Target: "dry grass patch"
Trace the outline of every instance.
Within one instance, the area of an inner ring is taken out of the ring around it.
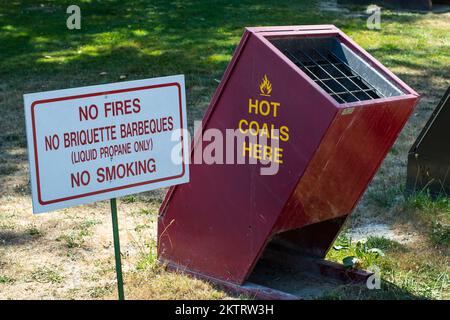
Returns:
[[[224,292],[217,289],[208,283],[180,273],[171,272],[167,272],[160,268],[154,268],[128,273],[125,277],[125,287],[127,298],[132,299],[193,299],[223,299],[228,297]]]

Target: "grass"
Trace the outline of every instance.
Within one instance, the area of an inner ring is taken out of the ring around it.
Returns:
[[[12,278],[4,275],[0,275],[0,284],[11,284],[15,282],[15,279]]]
[[[142,248],[140,254],[140,258],[137,262],[136,265],[136,269],[139,270],[152,269],[157,267],[158,266],[157,261],[157,254],[156,241],[152,239],[151,241],[145,242],[143,250]]]
[[[0,176],[3,175],[5,176],[10,175],[18,171],[18,167],[16,165],[12,164],[3,164],[5,165],[0,165]]]
[[[26,230],[26,233],[31,236],[36,236],[36,237],[44,235],[43,234],[43,233],[39,228],[34,225],[30,225]]]
[[[48,267],[39,267],[32,271],[31,275],[31,279],[39,283],[51,283],[55,284],[62,283],[64,279],[64,277],[57,271]]]
[[[358,245],[342,234],[334,245],[343,248],[330,250],[328,258],[340,262],[348,256],[356,257],[362,268],[375,264],[382,270],[382,290],[368,291],[357,287],[344,287],[329,294],[327,298],[413,298],[448,299],[449,202],[446,198],[432,199],[426,194],[404,197],[403,188],[407,151],[448,85],[450,66],[449,14],[411,13],[382,9],[381,30],[367,30],[366,25],[365,7],[345,7],[349,11],[335,12],[320,9],[319,1],[236,1],[157,1],[130,0],[125,5],[119,0],[93,0],[80,2],[83,29],[70,31],[65,26],[67,1],[58,0],[28,1],[0,1],[0,107],[2,111],[0,122],[0,195],[2,201],[0,231],[22,232],[36,241],[20,243],[33,256],[55,249],[44,247],[54,239],[59,240],[67,252],[82,252],[99,221],[91,218],[92,210],[97,210],[96,205],[67,209],[62,217],[51,216],[45,225],[21,224],[29,218],[30,196],[22,99],[22,95],[26,93],[184,73],[186,77],[188,124],[191,128],[195,120],[200,120],[246,26],[304,24],[335,24],[422,95],[421,101],[353,215],[359,221],[366,222],[374,217],[392,225],[409,228],[423,236],[420,241],[407,246],[385,238],[369,237],[365,243]],[[168,273],[156,264],[154,227],[158,208],[164,195],[162,191],[122,197],[122,201],[131,214],[128,218],[136,222],[132,229],[140,235],[132,245],[139,252],[125,275],[127,296],[140,299],[159,298],[221,299],[227,296],[209,284],[189,277],[181,273]],[[115,298],[114,287],[83,282],[84,290],[69,290],[68,297]],[[63,283],[71,279],[62,271],[52,269],[34,269],[29,280],[41,289],[41,283]],[[97,277],[114,279],[113,261],[92,256],[100,264],[92,263]],[[20,250],[6,241],[0,247],[0,256],[11,257]],[[10,282],[6,276],[0,276],[0,285],[11,288],[10,295],[1,297],[17,297],[14,287],[18,280]],[[66,227],[65,221],[75,215],[83,218],[71,229]],[[89,249],[98,252],[101,243],[91,243]],[[30,264],[27,257],[16,262],[26,266]],[[82,261],[69,260],[73,264]]]
[[[150,215],[155,215],[157,214],[157,210],[156,212],[155,210],[150,208],[151,209],[145,208],[141,208],[138,212],[138,214],[147,215],[152,216]]]
[[[396,241],[382,237],[377,237],[369,236],[366,243],[367,247],[372,248],[378,248],[383,251],[386,252],[402,252],[408,249],[403,245]]]
[[[0,53],[0,74],[3,90],[7,95],[4,100],[5,106],[11,111],[22,93],[85,85],[119,81],[121,75],[126,75],[128,80],[179,73],[186,73],[189,104],[189,123],[200,118],[217,84],[214,79],[220,79],[245,26],[335,23],[389,67],[407,66],[419,72],[433,73],[434,77],[445,77],[448,70],[448,38],[444,27],[428,23],[429,15],[392,12],[384,9],[381,32],[365,29],[365,17],[346,16],[317,9],[317,1],[258,1],[214,1],[176,2],[172,4],[162,0],[149,2],[135,0],[123,8],[120,1],[91,1],[80,4],[82,15],[82,30],[70,31],[65,26],[65,1],[47,1],[36,7],[30,2],[7,2],[2,5],[3,14],[0,18],[0,41],[4,44]],[[11,117],[23,114],[21,110],[2,118],[4,130],[0,137],[4,140],[13,135],[14,139],[4,143],[14,145],[24,140],[24,132],[18,133]],[[356,12],[363,12],[365,8],[356,8]],[[403,25],[414,26],[405,29]]]
[[[450,226],[445,226],[438,222],[437,222],[433,224],[432,234],[431,232],[430,237],[430,238],[432,242],[436,245],[443,246],[450,248]]]
[[[407,217],[408,217],[419,224],[425,229],[427,234],[433,245],[443,247],[450,251],[450,198],[443,196],[439,196],[436,198],[431,197],[427,192],[423,191],[406,197],[404,208]]]
[[[425,191],[413,194],[406,194],[402,192],[397,192],[395,204],[391,203],[385,206],[386,202],[379,202],[375,204],[383,208],[391,207],[390,211],[391,216],[385,216],[385,220],[389,219],[394,224],[398,224],[418,232],[422,237],[411,244],[407,245],[386,238],[369,236],[364,242],[353,242],[346,233],[341,233],[335,242],[334,248],[329,251],[327,259],[341,263],[354,261],[353,267],[365,269],[376,266],[380,269],[382,277],[382,290],[368,290],[363,286],[345,286],[327,294],[321,298],[334,299],[346,299],[350,298],[365,299],[371,298],[378,299],[450,299],[448,258],[450,254],[450,202],[448,198],[442,196],[433,198]],[[387,193],[382,193],[391,199],[391,195]],[[392,187],[394,191],[399,189]]]
[[[215,288],[209,283],[192,278],[181,273],[169,273],[161,269],[142,272],[131,272],[127,274],[127,280],[125,284],[125,294],[135,299],[164,299],[185,299],[188,297],[191,299],[222,299],[228,297],[225,293]]]
[[[370,190],[367,194],[367,198],[370,203],[381,208],[389,208],[393,206],[398,200],[398,198],[402,196],[403,190],[402,186],[385,185],[375,190]]]
[[[91,288],[90,287],[88,291],[91,298],[96,299],[101,298],[112,293],[113,289],[113,286],[111,285],[107,285],[103,286],[99,286]]]
[[[448,216],[450,216],[450,201],[448,197],[444,196],[439,196],[436,198],[431,197],[430,194],[424,191],[406,197],[406,207],[410,209],[417,210],[425,214],[435,214],[441,212],[445,213]]]
[[[122,196],[122,201],[126,203],[135,203],[137,199],[135,195],[128,195],[123,197]]]
[[[64,242],[68,249],[78,248],[82,248],[85,243],[85,239],[92,234],[92,228],[96,225],[100,223],[100,221],[91,219],[88,219],[80,224],[73,230],[56,238],[56,241]]]
[[[341,263],[345,265],[348,258],[354,258],[355,261],[353,265],[348,265],[348,267],[368,268],[372,266],[380,264],[385,254],[382,249],[374,245],[388,240],[383,238],[371,237],[366,241],[360,241],[353,243],[349,237],[344,233],[339,236],[335,244],[328,254],[327,259]]]
[[[327,299],[449,299],[449,279],[447,259],[429,249],[423,249],[419,252],[414,249],[409,248],[395,241],[378,237],[369,237],[366,242],[353,242],[344,234],[337,239],[337,244],[347,243],[346,245],[329,251],[327,259],[345,264],[345,260],[349,257],[357,257],[357,262],[353,267],[374,270],[374,267],[379,268],[381,277],[381,288],[377,290],[368,290],[366,286],[356,285],[345,285],[329,292],[320,298]]]

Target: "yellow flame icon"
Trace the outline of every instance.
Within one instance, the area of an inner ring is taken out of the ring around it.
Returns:
[[[265,74],[261,83],[259,87],[260,89],[260,95],[265,96],[270,96],[270,95],[272,91],[272,86],[266,74]]]

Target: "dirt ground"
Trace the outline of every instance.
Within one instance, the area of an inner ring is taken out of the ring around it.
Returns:
[[[116,283],[112,226],[109,202],[105,201],[61,210],[46,214],[32,215],[32,210],[28,187],[28,168],[25,164],[21,169],[6,178],[2,178],[0,204],[0,299],[116,299]],[[127,298],[147,298],[162,299],[190,298],[194,299],[217,298],[227,298],[225,294],[217,290],[208,284],[180,274],[171,274],[166,272],[156,264],[155,257],[156,222],[158,208],[166,190],[158,190],[139,195],[118,199],[118,215],[121,246],[122,267],[124,272],[125,294]],[[143,292],[140,284],[143,280],[147,287]]]
[[[96,298],[107,295],[115,288],[111,217],[109,213],[109,203],[104,201],[89,205],[38,216],[31,215],[31,204],[28,197],[15,197],[3,198],[0,207],[2,221],[9,219],[8,231],[1,231],[0,265],[3,276],[11,279],[9,285],[1,285],[0,299],[51,299]],[[119,202],[119,221],[124,272],[128,272],[135,264],[140,255],[146,240],[155,238],[155,215],[148,212],[148,205],[142,204]]]
[[[109,202],[105,201],[56,211],[48,214],[32,215],[31,202],[28,186],[28,170],[25,148],[18,148],[7,155],[19,166],[15,173],[0,177],[0,268],[2,279],[0,286],[0,299],[84,299],[115,298],[114,254],[112,240],[112,229]],[[389,154],[366,194],[358,206],[349,226],[351,236],[357,241],[370,235],[389,238],[413,246],[415,241],[420,238],[420,234],[412,229],[405,231],[405,225],[392,225],[387,217],[390,213],[371,207],[369,196],[371,191],[380,189],[390,180],[405,176],[406,152],[413,140],[418,128],[422,125],[438,100],[442,90],[425,92],[418,109],[402,133],[395,147],[400,150],[398,155]],[[165,190],[159,190],[134,197],[122,199],[118,203],[123,268],[125,273],[126,294],[131,297],[136,297],[138,287],[127,287],[128,280],[134,281],[134,272],[143,259],[154,247],[153,243],[156,238],[156,228],[157,210]],[[192,298],[228,297],[210,286],[181,275],[175,279],[185,283],[188,287],[193,284],[202,288],[202,292],[193,294]],[[174,295],[166,297],[157,291],[154,298],[173,298]],[[169,288],[175,291],[180,288]],[[175,280],[169,278],[168,282]]]

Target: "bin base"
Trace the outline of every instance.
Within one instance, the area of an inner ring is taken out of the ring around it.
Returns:
[[[204,280],[225,291],[235,295],[244,295],[250,298],[268,300],[296,300],[313,299],[319,297],[327,291],[344,284],[361,284],[365,283],[372,273],[362,270],[354,269],[345,269],[343,265],[321,259],[315,259],[308,263],[314,263],[316,266],[308,270],[304,270],[300,271],[293,269],[290,272],[285,269],[273,269],[272,265],[265,263],[268,261],[260,261],[255,270],[246,282],[241,285],[218,279],[190,270],[170,262],[159,261],[165,264],[168,271],[176,271],[184,273],[199,279]]]

